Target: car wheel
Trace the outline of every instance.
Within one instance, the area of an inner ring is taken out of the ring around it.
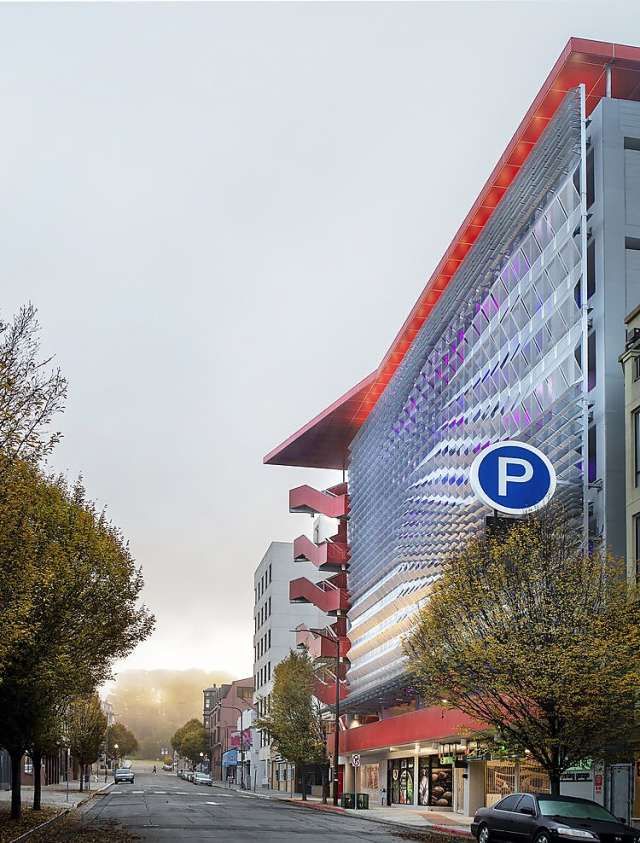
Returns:
[[[549,834],[547,830],[542,830],[537,834],[535,838],[534,843],[551,843]]]
[[[482,824],[478,830],[478,843],[489,843],[490,839],[490,830],[486,824]]]

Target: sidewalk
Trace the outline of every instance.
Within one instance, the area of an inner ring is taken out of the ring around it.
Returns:
[[[79,785],[77,781],[69,782],[69,789],[67,795],[66,783],[53,784],[42,787],[41,796],[41,804],[63,808],[75,807],[86,801],[97,793],[111,786],[112,782],[91,782],[91,790],[79,791]],[[23,785],[21,789],[22,795],[22,803],[29,806],[33,800],[33,787]],[[11,802],[11,790],[0,790],[0,803]]]
[[[306,801],[302,800],[299,793],[292,796],[290,792],[279,791],[266,788],[258,788],[255,792],[251,790],[242,791],[245,795],[257,798],[277,799],[305,807],[339,812],[373,822],[392,824],[415,828],[431,829],[459,836],[471,837],[470,826],[473,818],[449,812],[434,811],[423,807],[405,806],[374,806],[366,810],[346,809],[333,806],[332,801],[324,805],[320,797],[307,797]],[[213,781],[213,787],[240,790],[238,785],[228,785]]]

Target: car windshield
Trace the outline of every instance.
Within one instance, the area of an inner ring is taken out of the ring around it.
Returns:
[[[608,822],[617,822],[616,818],[601,806],[594,802],[584,801],[571,801],[548,799],[539,799],[539,805],[542,816],[573,818],[579,819],[596,820]]]

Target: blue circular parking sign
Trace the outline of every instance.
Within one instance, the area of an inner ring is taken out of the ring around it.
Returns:
[[[519,515],[539,509],[547,503],[555,492],[556,484],[556,474],[553,466],[547,457],[535,447],[518,441],[504,441],[489,446],[478,454],[471,465],[470,474],[470,481],[473,491],[480,500],[492,508],[508,514]]]

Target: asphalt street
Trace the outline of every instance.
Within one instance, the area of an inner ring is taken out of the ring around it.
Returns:
[[[84,814],[84,826],[98,827],[116,821],[145,841],[221,841],[273,843],[291,840],[328,843],[366,840],[370,843],[387,843],[401,839],[391,828],[339,814],[290,805],[281,801],[221,788],[195,785],[178,778],[174,774],[159,772],[156,776],[146,771],[136,770],[135,783],[114,785],[104,794],[95,798]]]

